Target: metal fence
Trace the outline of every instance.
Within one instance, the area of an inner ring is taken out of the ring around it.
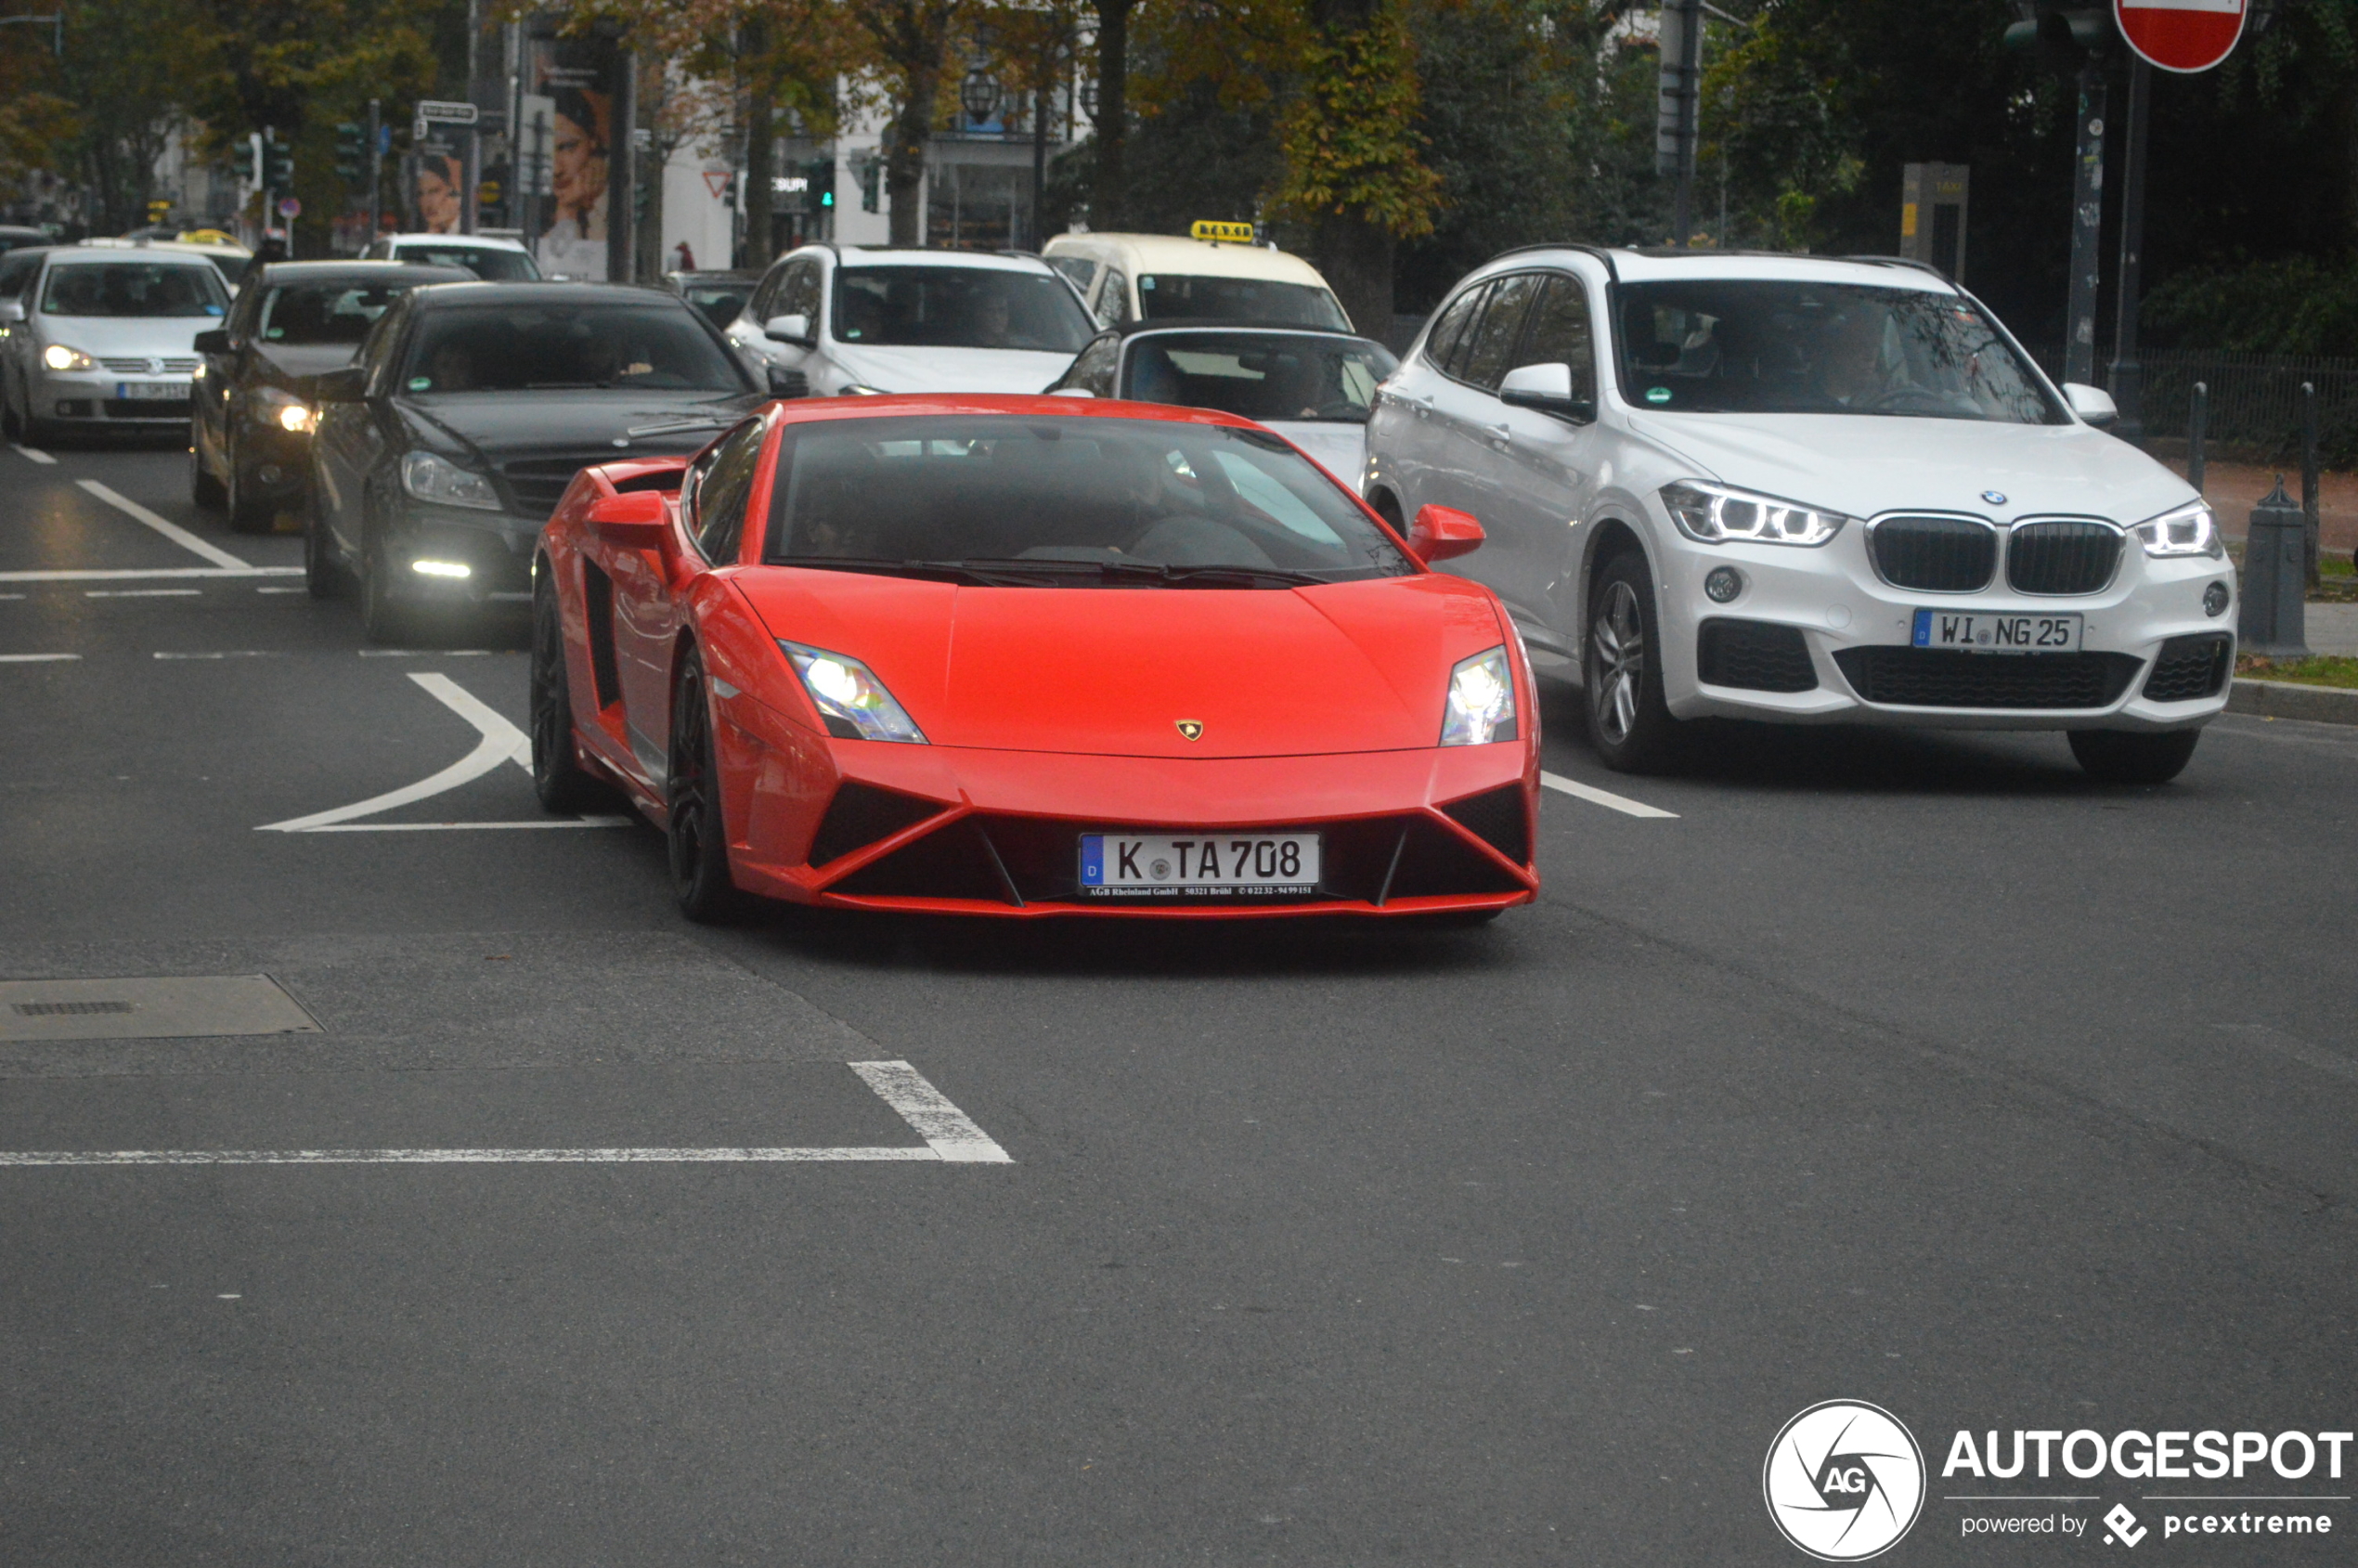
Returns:
[[[2207,444],[2215,456],[2260,461],[2298,461],[2302,417],[2300,388],[2305,382],[2316,387],[2320,450],[2326,463],[2344,466],[2358,458],[2358,358],[2196,351],[2157,351],[2144,356],[2144,422],[2149,437],[2187,438],[2193,385],[2202,382],[2208,388]],[[2031,351],[2051,376],[2061,379],[2062,349],[2041,346]]]

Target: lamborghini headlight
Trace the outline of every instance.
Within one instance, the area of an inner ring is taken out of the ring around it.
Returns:
[[[1832,539],[1846,519],[1843,515],[1823,509],[1698,480],[1684,480],[1664,486],[1659,494],[1680,530],[1700,542],[1717,543],[1737,541],[1815,547]]]
[[[832,737],[927,745],[918,727],[873,673],[860,660],[781,640],[779,645],[796,670]]]
[[[2199,499],[2132,527],[2149,557],[2224,556],[2223,542],[2212,510]]]
[[[1446,746],[1512,741],[1518,738],[1517,714],[1509,664],[1505,648],[1500,646],[1460,661],[1452,668],[1439,745]]]
[[[42,352],[42,363],[52,371],[86,371],[96,368],[96,361],[86,354],[61,343],[52,343]]]
[[[411,451],[404,457],[400,469],[402,486],[410,496],[421,500],[453,507],[498,511],[502,505],[488,477],[466,471],[435,454],[423,451]]]

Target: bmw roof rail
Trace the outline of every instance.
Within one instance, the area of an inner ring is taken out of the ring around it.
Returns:
[[[1855,263],[1906,267],[1929,273],[1952,286],[1956,286],[1956,280],[1935,264],[1916,258],[1878,254],[1850,254],[1834,259]]]

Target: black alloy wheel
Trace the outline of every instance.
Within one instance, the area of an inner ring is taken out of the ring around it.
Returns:
[[[567,667],[557,597],[545,559],[537,574],[534,599],[528,706],[532,772],[537,796],[544,808],[554,814],[574,815],[612,801],[612,790],[578,764]]]
[[[1584,656],[1584,692],[1591,742],[1604,763],[1617,771],[1646,772],[1660,770],[1674,761],[1682,726],[1668,712],[1663,690],[1659,628],[1645,557],[1633,550],[1615,556],[1599,574],[1592,592]]]
[[[363,543],[359,574],[361,614],[364,631],[373,643],[401,645],[408,640],[412,629],[412,617],[407,608],[395,601],[390,591],[389,572],[381,549],[372,542]]]
[[[14,398],[9,394],[9,383],[4,379],[0,379],[0,436],[12,441],[20,441],[25,437],[24,421],[18,412]]]
[[[2085,772],[2099,783],[2121,784],[2156,785],[2172,781],[2188,764],[2199,740],[2199,729],[2161,732],[2135,732],[2088,730],[2069,732],[2068,740],[2072,752]]]
[[[336,558],[317,505],[316,485],[302,505],[304,577],[306,590],[311,597],[319,601],[340,597],[351,587],[349,575]]]
[[[721,924],[742,919],[752,908],[752,900],[734,887],[728,861],[720,783],[701,655],[692,649],[682,660],[675,681],[667,787],[667,851],[671,879],[679,909],[688,919],[702,924]]]
[[[233,422],[227,429],[225,464],[225,502],[231,530],[242,533],[268,532],[275,522],[277,510],[266,499],[257,498],[251,493],[251,480],[244,468]]]
[[[211,511],[219,509],[227,503],[227,499],[224,486],[206,468],[201,452],[201,443],[192,427],[188,458],[191,501],[201,510]]]

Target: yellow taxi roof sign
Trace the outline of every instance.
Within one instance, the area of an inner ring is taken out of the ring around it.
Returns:
[[[215,228],[199,228],[181,232],[175,237],[180,242],[216,245],[233,245],[237,242],[231,235]]]
[[[1198,240],[1250,244],[1256,240],[1256,227],[1252,223],[1212,220],[1198,220],[1191,225],[1190,237]]]

